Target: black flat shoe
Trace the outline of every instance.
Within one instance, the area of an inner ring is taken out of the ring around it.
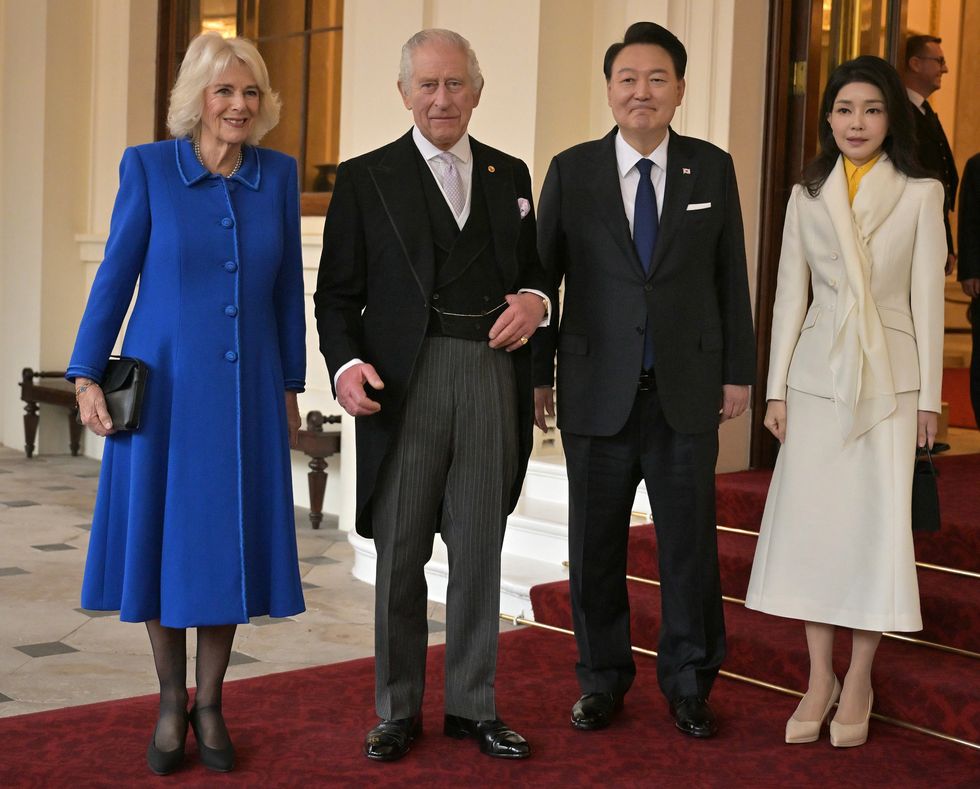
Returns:
[[[363,751],[367,758],[379,761],[393,761],[401,758],[409,751],[414,740],[421,735],[421,714],[412,717],[403,719],[381,720],[366,736]]]
[[[573,727],[582,730],[599,730],[608,726],[617,712],[623,708],[623,697],[604,692],[588,693],[581,696],[573,706],[571,714],[571,723]]]
[[[219,707],[207,707],[199,708],[195,706],[190,710],[189,719],[194,731],[200,757],[205,767],[218,772],[228,772],[233,769],[235,761],[235,748],[229,741],[229,745],[223,748],[211,748],[204,743],[200,732],[198,719],[200,711],[206,709],[217,709],[217,714],[221,715]]]
[[[156,726],[149,744],[146,756],[148,765],[151,771],[160,776],[168,775],[176,771],[183,763],[185,756],[185,744],[187,729],[187,718],[185,712],[185,722],[184,739],[176,749],[168,751],[163,751],[157,748],[155,741],[156,733]]]
[[[670,711],[675,720],[676,728],[688,735],[699,738],[707,738],[716,734],[718,727],[715,717],[706,699],[698,696],[680,697],[670,704]]]
[[[481,752],[495,758],[522,759],[530,756],[530,748],[525,739],[499,719],[477,721],[453,715],[446,714],[444,721],[444,734],[457,739],[472,738],[477,740]]]

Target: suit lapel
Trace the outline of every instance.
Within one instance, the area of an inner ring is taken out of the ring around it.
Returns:
[[[473,158],[472,189],[482,188],[494,243],[494,255],[500,266],[505,284],[509,285],[516,279],[518,268],[516,251],[521,219],[517,202],[519,195],[515,193],[514,180],[510,164],[500,160],[491,150],[471,137],[470,141]],[[529,200],[531,195],[524,195]]]
[[[593,197],[596,210],[622,252],[623,256],[630,261],[637,272],[643,277],[643,266],[637,254],[623,206],[623,199],[619,176],[615,145],[615,136],[617,131],[615,127],[602,141],[597,154],[591,163],[591,171],[584,173],[585,177],[584,183],[590,186],[588,193]]]
[[[424,297],[427,302],[433,288],[434,268],[433,242],[425,195],[419,173],[420,158],[411,131],[392,144],[382,160],[370,169],[371,176],[378,191],[385,210],[398,238],[407,263],[412,270]]]
[[[667,153],[667,167],[664,202],[661,212],[658,236],[650,269],[650,277],[654,274],[665,258],[683,220],[689,200],[698,176],[697,163],[692,159],[684,137],[671,132]]]

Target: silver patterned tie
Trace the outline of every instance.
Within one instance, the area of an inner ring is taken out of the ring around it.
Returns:
[[[460,215],[464,207],[466,198],[461,177],[456,165],[456,158],[454,154],[445,151],[436,157],[443,163],[441,180],[445,193],[456,216]]]

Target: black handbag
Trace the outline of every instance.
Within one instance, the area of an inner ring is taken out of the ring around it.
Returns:
[[[141,411],[148,373],[148,366],[142,361],[133,357],[110,357],[105,368],[100,387],[104,395],[108,412],[115,431],[134,431],[139,429],[141,422]]]
[[[932,454],[928,447],[924,447],[924,457],[920,456],[916,461],[914,469],[912,491],[912,531],[935,532],[940,531],[940,515],[939,498],[937,482],[938,471],[933,463]]]

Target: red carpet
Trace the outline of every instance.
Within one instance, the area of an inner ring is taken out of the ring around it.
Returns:
[[[675,732],[656,684],[655,660],[638,657],[638,676],[622,715],[610,729],[593,733],[576,732],[567,723],[568,710],[579,692],[574,678],[575,646],[570,636],[530,629],[502,636],[498,676],[498,700],[501,716],[529,737],[535,753],[527,762],[504,762],[479,755],[475,743],[453,741],[441,735],[442,648],[430,649],[425,733],[405,760],[389,764],[370,763],[359,753],[363,735],[372,724],[373,666],[370,659],[228,683],[225,708],[239,753],[239,767],[229,775],[212,774],[199,764],[191,736],[187,766],[167,779],[156,779],[145,768],[144,754],[154,715],[155,698],[143,697],[0,720],[0,787],[210,786],[288,787],[299,786],[405,786],[650,787],[663,785],[780,787],[975,786],[980,753],[874,721],[867,746],[843,751],[831,748],[826,736],[812,745],[788,746],[781,742],[785,719],[796,705],[793,699],[732,681],[719,680],[711,700],[723,724],[718,738],[697,742]]]
[[[945,368],[943,372],[942,393],[944,401],[948,402],[950,413],[950,425],[954,427],[973,428],[977,427],[975,415],[972,408],[969,388],[969,368]]]

